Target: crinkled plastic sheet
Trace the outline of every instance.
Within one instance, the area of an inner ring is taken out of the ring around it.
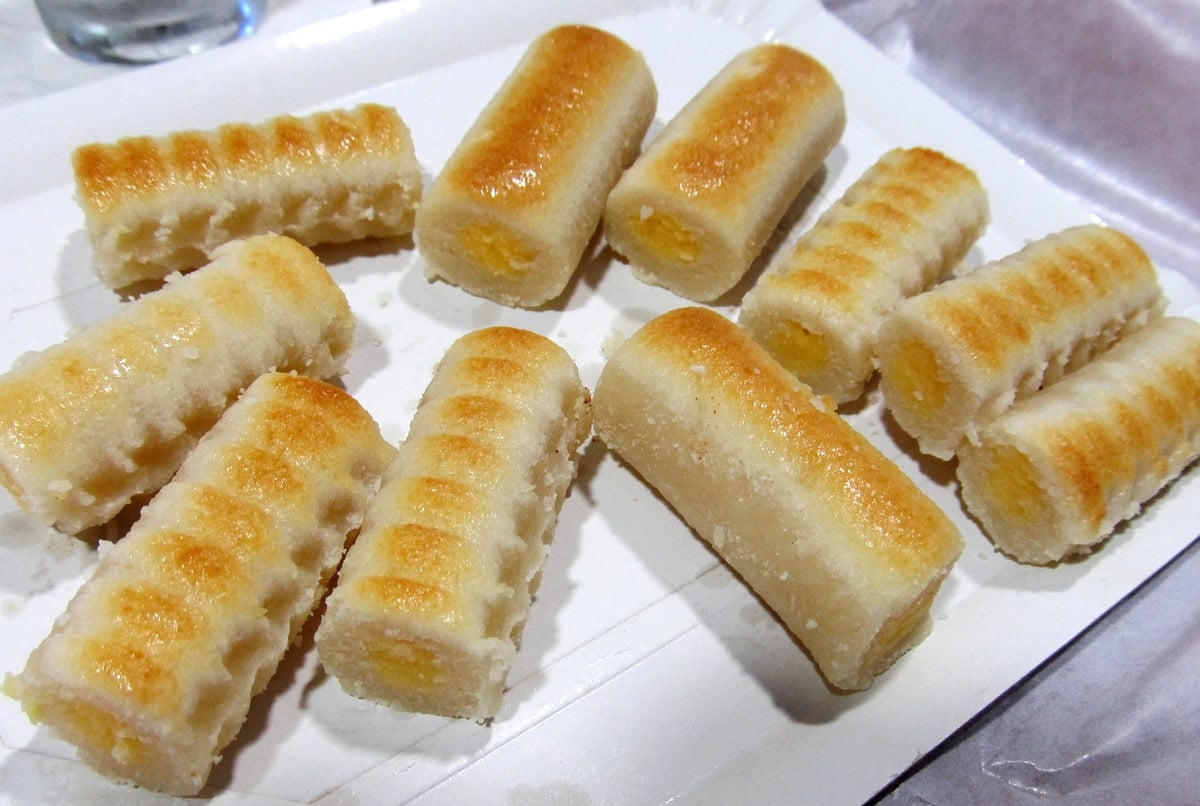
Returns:
[[[1194,803],[1200,789],[1196,760],[1200,755],[1200,623],[1196,607],[1200,581],[1200,543],[1195,545],[1020,686],[994,704],[877,800],[879,804],[959,804],[968,803],[1159,804]]]
[[[1006,0],[997,3],[972,0],[823,0],[824,5],[1056,184],[1085,200],[1102,218],[1139,239],[1159,263],[1200,281],[1200,4],[1192,0],[1094,0],[1081,3],[1058,0]]]
[[[1055,0],[822,0],[827,8],[991,133],[1036,170],[1089,205],[1104,220],[1138,238],[1159,265],[1178,270],[1200,284],[1200,4],[1184,0],[1090,0],[1086,3]],[[1196,544],[1030,678],[965,727],[879,799],[882,804],[1035,803],[1188,803],[1200,796],[1200,582],[1200,543]]]

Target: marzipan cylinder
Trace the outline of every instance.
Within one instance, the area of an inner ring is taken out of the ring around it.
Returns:
[[[362,530],[344,563],[316,639],[322,663],[349,693],[403,709],[477,719],[495,716],[554,530],[578,461],[578,450],[591,432],[591,400],[568,353],[546,338],[521,329],[498,327],[471,332],[457,340],[444,355],[413,419],[409,433],[370,508]]]
[[[623,176],[608,198],[604,219],[605,236],[614,250],[627,258],[635,277],[696,301],[712,301],[731,289],[745,274],[788,209],[840,139],[846,125],[842,90],[825,67],[809,56],[783,44],[763,44],[740,53],[676,115]]]
[[[574,274],[599,223],[605,198],[623,169],[635,158],[653,116],[658,94],[644,58],[616,36],[585,26],[565,26],[553,29],[535,40],[463,139],[429,189],[416,217],[416,239],[429,277],[443,279],[475,295],[511,306],[536,307],[560,296]]]
[[[393,108],[367,103],[353,109],[318,112],[306,117],[280,116],[260,124],[230,123],[210,131],[180,131],[160,138],[138,137],[82,146],[72,155],[78,195],[92,243],[97,274],[105,284],[119,289],[204,265],[222,243],[268,233],[286,235],[306,245],[410,234],[423,181],[408,128]]]
[[[805,646],[829,683],[839,689],[864,689],[902,653],[925,635],[931,601],[962,550],[962,539],[951,521],[904,473],[834,411],[831,401],[815,396],[738,327],[708,308],[683,308],[657,317],[620,345],[605,364],[595,390],[596,433],[665,497],[686,522],[730,564]]]
[[[998,548],[1020,561],[1047,564],[1091,549],[1109,535],[1118,523],[1138,514],[1143,504],[1200,457],[1200,323],[1181,317],[1162,317],[1116,343],[1110,350],[1055,385],[1020,402],[981,431],[977,444],[965,443],[959,454],[958,474],[966,507],[978,518]]]
[[[1033,242],[1017,252],[901,302],[883,323],[879,331],[880,385],[886,403],[899,425],[917,440],[921,451],[947,460],[965,439],[974,441],[980,428],[1012,405],[1082,365],[1122,335],[1136,330],[1164,310],[1165,302],[1153,264],[1139,245],[1116,229],[1084,224]]]
[[[173,475],[183,458],[243,388],[272,368],[325,378],[338,374],[352,345],[354,319],[344,294],[311,250],[283,236],[261,236],[221,246],[207,266],[120,307],[111,317],[74,331],[63,343],[23,356],[0,380],[0,479],[23,508],[40,521],[72,534],[109,521],[136,497],[154,492]]]
[[[77,747],[82,761],[111,778],[177,796],[199,793],[220,753],[242,728],[253,696],[265,688],[287,648],[317,604],[394,451],[359,404],[339,388],[307,377],[272,373],[256,380],[187,458],[176,477],[151,501],[129,533],[109,549],[43,642],[32,653],[23,672],[5,683],[30,717]]]
[[[857,399],[876,370],[876,336],[881,320],[903,299],[925,290],[947,277],[982,233],[989,219],[987,195],[974,171],[936,151],[921,147],[890,150],[868,169],[792,248],[782,251],[743,300],[738,322],[782,364],[816,391],[842,403]]]

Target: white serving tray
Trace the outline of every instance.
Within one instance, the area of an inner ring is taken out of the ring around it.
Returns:
[[[823,803],[856,803],[868,798],[1084,629],[1192,542],[1200,516],[1200,474],[1193,469],[1090,558],[1048,570],[1018,565],[998,554],[960,507],[950,466],[919,458],[908,440],[883,416],[876,391],[849,418],[952,516],[966,536],[966,551],[935,603],[933,633],[865,693],[832,694],[784,628],[650,490],[593,441],[565,507],[500,716],[489,725],[397,712],[350,698],[318,668],[310,639],[292,651],[212,777],[206,796],[219,803]],[[822,10],[815,0],[696,2],[445,0],[384,4],[272,38],[259,38],[0,110],[0,244],[0,369],[115,309],[119,299],[95,281],[81,215],[73,200],[68,154],[76,144],[371,101],[393,104],[410,125],[424,172],[432,177],[533,36],[560,22],[589,22],[616,33],[644,52],[660,88],[658,127],[737,51],[766,38],[787,41],[825,62],[847,92],[847,134],[771,246],[793,239],[889,146],[932,145],[975,168],[989,191],[994,222],[967,260],[976,263],[1006,255],[1028,240],[1091,219],[1089,213],[1044,181]],[[404,242],[341,247],[320,252],[351,301],[361,327],[345,384],[373,414],[390,440],[401,440],[436,361],[457,334],[496,323],[530,328],[554,338],[572,354],[589,386],[600,373],[605,342],[686,301],[639,283],[598,243],[560,303],[539,312],[507,309],[424,278],[413,244]],[[17,671],[95,564],[95,550],[36,525],[0,492],[0,674]],[[0,803],[160,803],[169,798],[110,784],[75,761],[73,749],[30,725],[13,701],[0,697]],[[1200,292],[1179,274],[1162,273],[1174,312],[1200,318]]]

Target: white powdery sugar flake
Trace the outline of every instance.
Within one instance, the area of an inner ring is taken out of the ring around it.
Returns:
[[[601,347],[601,354],[607,358],[611,356],[621,345],[627,339],[627,335],[614,329],[606,338]]]
[[[724,527],[720,526],[716,526],[713,531],[712,540],[713,546],[719,548],[724,545],[726,534]]]

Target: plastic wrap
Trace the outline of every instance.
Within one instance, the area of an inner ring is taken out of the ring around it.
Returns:
[[[1156,262],[1200,281],[1200,193],[1196,167],[1200,162],[1200,106],[1194,102],[1200,82],[1200,5],[1179,0],[1067,3],[1052,0],[1011,0],[1005,3],[913,2],[906,0],[824,0],[824,6],[988,131],[1039,172],[1142,242]],[[879,799],[884,804],[1023,803],[1178,803],[1200,790],[1200,671],[1200,545],[1196,544],[1031,677],[958,732]]]

